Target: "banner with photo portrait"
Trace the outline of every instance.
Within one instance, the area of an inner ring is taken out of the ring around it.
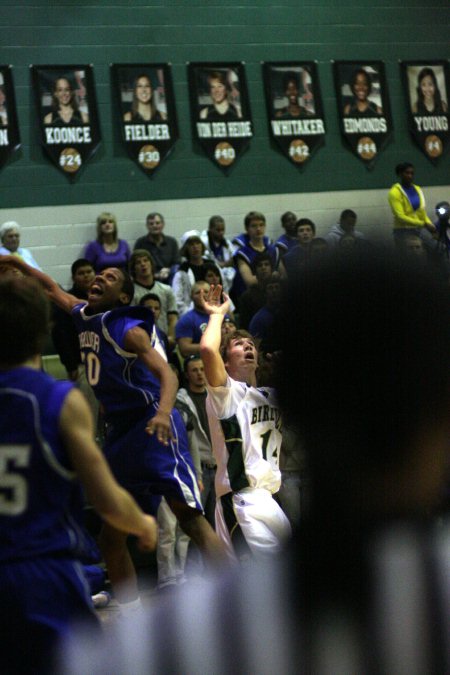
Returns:
[[[122,141],[130,157],[147,175],[151,175],[157,170],[173,148],[178,138],[178,132],[170,64],[113,64],[111,70],[114,90],[120,124]]]
[[[75,178],[97,150],[101,140],[93,75],[93,67],[89,65],[69,65],[61,66],[52,65],[48,66],[31,66],[33,85],[40,132],[40,141],[47,155],[60,171],[71,179]]]
[[[450,86],[449,63],[445,61],[409,61],[400,63],[403,85],[408,113],[408,124],[412,137],[431,162],[436,163],[448,148],[450,142],[449,127],[449,100]]]
[[[10,65],[0,66],[0,169],[8,161],[13,154],[20,146],[20,135],[17,114],[13,81],[12,69]]]
[[[270,135],[274,143],[289,160],[298,167],[303,167],[318,148],[323,144],[325,136],[325,127],[322,103],[316,66],[315,62],[285,62],[271,63],[265,62],[263,66],[263,75],[265,87],[266,104],[269,122]]]
[[[237,160],[248,147],[253,134],[253,130],[244,65],[239,63],[188,63],[188,79],[194,137],[208,157],[221,169],[226,173],[234,166]]]
[[[333,63],[335,87],[342,135],[352,151],[369,169],[377,158],[380,151],[386,146],[392,135],[393,126],[384,65],[382,61],[337,61]]]

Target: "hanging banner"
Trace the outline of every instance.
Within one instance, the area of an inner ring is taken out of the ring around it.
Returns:
[[[169,64],[113,64],[111,68],[113,84],[119,115],[122,140],[131,159],[148,175],[152,175],[171,151],[178,137],[178,131],[170,66]]]
[[[188,76],[194,137],[198,142],[207,156],[226,173],[231,169],[240,155],[248,148],[253,131],[244,66],[242,63],[189,63],[188,68]]]
[[[65,66],[31,66],[33,85],[39,122],[41,143],[52,162],[69,178],[76,177],[86,162],[90,159],[97,149],[101,140],[96,101],[92,65],[87,65]]]
[[[0,169],[5,164],[12,155],[20,146],[20,135],[19,131],[13,83],[12,70],[11,66],[0,66]]]
[[[316,65],[314,62],[289,62],[269,63],[265,62],[263,66],[263,75],[265,88],[266,104],[269,123],[270,134],[275,144],[288,159],[297,166],[302,167],[316,150],[324,142],[325,132],[325,125]]]
[[[449,146],[449,124],[448,95],[450,91],[449,64],[445,61],[434,61],[430,62],[418,61],[400,62],[405,97],[407,104],[409,129],[416,143],[430,160],[435,164]]]
[[[355,155],[361,159],[370,169],[381,150],[385,147],[392,135],[393,128],[384,65],[381,61],[362,62],[358,61],[335,61],[334,65],[334,78],[340,119],[341,133]]]

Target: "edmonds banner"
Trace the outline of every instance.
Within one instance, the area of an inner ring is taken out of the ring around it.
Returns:
[[[12,155],[20,146],[20,139],[13,83],[12,70],[11,66],[0,66],[0,168],[4,165]]]
[[[335,85],[342,135],[354,154],[362,160],[370,168],[380,152],[386,145],[392,134],[393,127],[385,74],[384,63],[380,61],[367,62],[353,61],[337,61],[333,63]]]
[[[244,66],[242,63],[188,63],[188,77],[194,137],[211,160],[226,173],[233,166],[240,155],[248,148],[253,132]]]
[[[409,61],[400,63],[404,91],[407,104],[409,128],[416,143],[430,160],[435,164],[449,147],[449,122],[448,95],[450,91],[449,64],[445,61],[426,62],[422,61]]]
[[[170,66],[169,64],[113,64],[111,69],[114,91],[119,114],[122,140],[130,157],[147,175],[152,175],[171,151],[178,138],[178,131]]]
[[[271,137],[277,146],[288,159],[297,166],[302,167],[316,150],[323,144],[325,135],[325,125],[316,65],[314,62],[283,62],[271,63],[265,62],[263,66],[263,74],[265,87],[266,103]]]
[[[93,78],[93,69],[91,65],[68,65],[66,66],[31,66],[34,92],[39,123],[41,143],[53,163],[69,178],[74,178],[98,148],[101,139]]]

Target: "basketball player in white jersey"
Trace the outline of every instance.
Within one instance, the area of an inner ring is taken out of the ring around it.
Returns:
[[[269,387],[257,388],[256,383],[256,371],[258,363],[258,353],[252,336],[245,331],[236,331],[226,336],[222,342],[221,328],[225,316],[229,310],[228,296],[222,297],[222,286],[212,286],[207,298],[203,303],[204,311],[209,314],[209,322],[200,342],[201,354],[207,380],[208,395],[206,404],[211,433],[213,452],[217,463],[216,482],[216,530],[226,546],[230,558],[242,560],[249,557],[264,557],[278,553],[291,534],[289,521],[272,495],[279,490],[281,479],[279,468],[279,451],[281,443],[281,420],[274,390]]]

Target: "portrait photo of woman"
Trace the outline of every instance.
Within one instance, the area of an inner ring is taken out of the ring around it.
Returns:
[[[373,75],[370,74],[367,68],[362,66],[355,69],[352,74],[349,84],[352,96],[352,99],[344,105],[343,112],[344,116],[367,117],[379,116],[383,114],[383,109],[375,99],[373,88]],[[345,87],[343,92],[345,95]]]
[[[166,112],[159,108],[155,99],[155,91],[153,86],[151,77],[147,74],[141,73],[134,78],[132,90],[132,97],[131,108],[122,116],[125,122],[139,123],[146,122],[158,123],[166,120],[167,116]]]
[[[440,68],[440,77],[442,74],[442,67],[437,66],[434,68],[430,66],[424,66],[419,71],[416,79],[414,73],[410,72],[408,73],[410,80],[410,94],[411,92],[411,84],[414,84],[414,88],[415,98],[411,97],[412,104],[411,109],[413,114],[418,115],[439,115],[448,113],[448,106],[442,95],[435,70]],[[442,76],[442,86],[445,93],[445,83]]]
[[[272,80],[274,80],[274,76],[278,75],[277,81],[273,81],[272,88],[275,92],[273,100],[274,114],[275,118],[284,119],[289,119],[313,115],[315,111],[314,106],[314,98],[311,88],[311,77],[305,68],[295,68],[297,69],[287,70],[282,73],[281,82],[281,90],[278,82],[280,73],[276,71],[272,70]]]
[[[220,70],[216,70],[206,71],[207,91],[205,94],[199,93],[199,102],[202,106],[206,93],[206,98],[209,99],[209,103],[201,108],[199,114],[200,119],[211,121],[232,121],[242,118],[242,115],[239,104],[239,93],[237,77],[233,70],[228,69],[228,71]]]
[[[71,78],[64,76],[54,79],[51,95],[51,111],[44,116],[44,124],[56,126],[78,126],[84,124],[89,124],[89,115],[80,108],[74,87]]]

